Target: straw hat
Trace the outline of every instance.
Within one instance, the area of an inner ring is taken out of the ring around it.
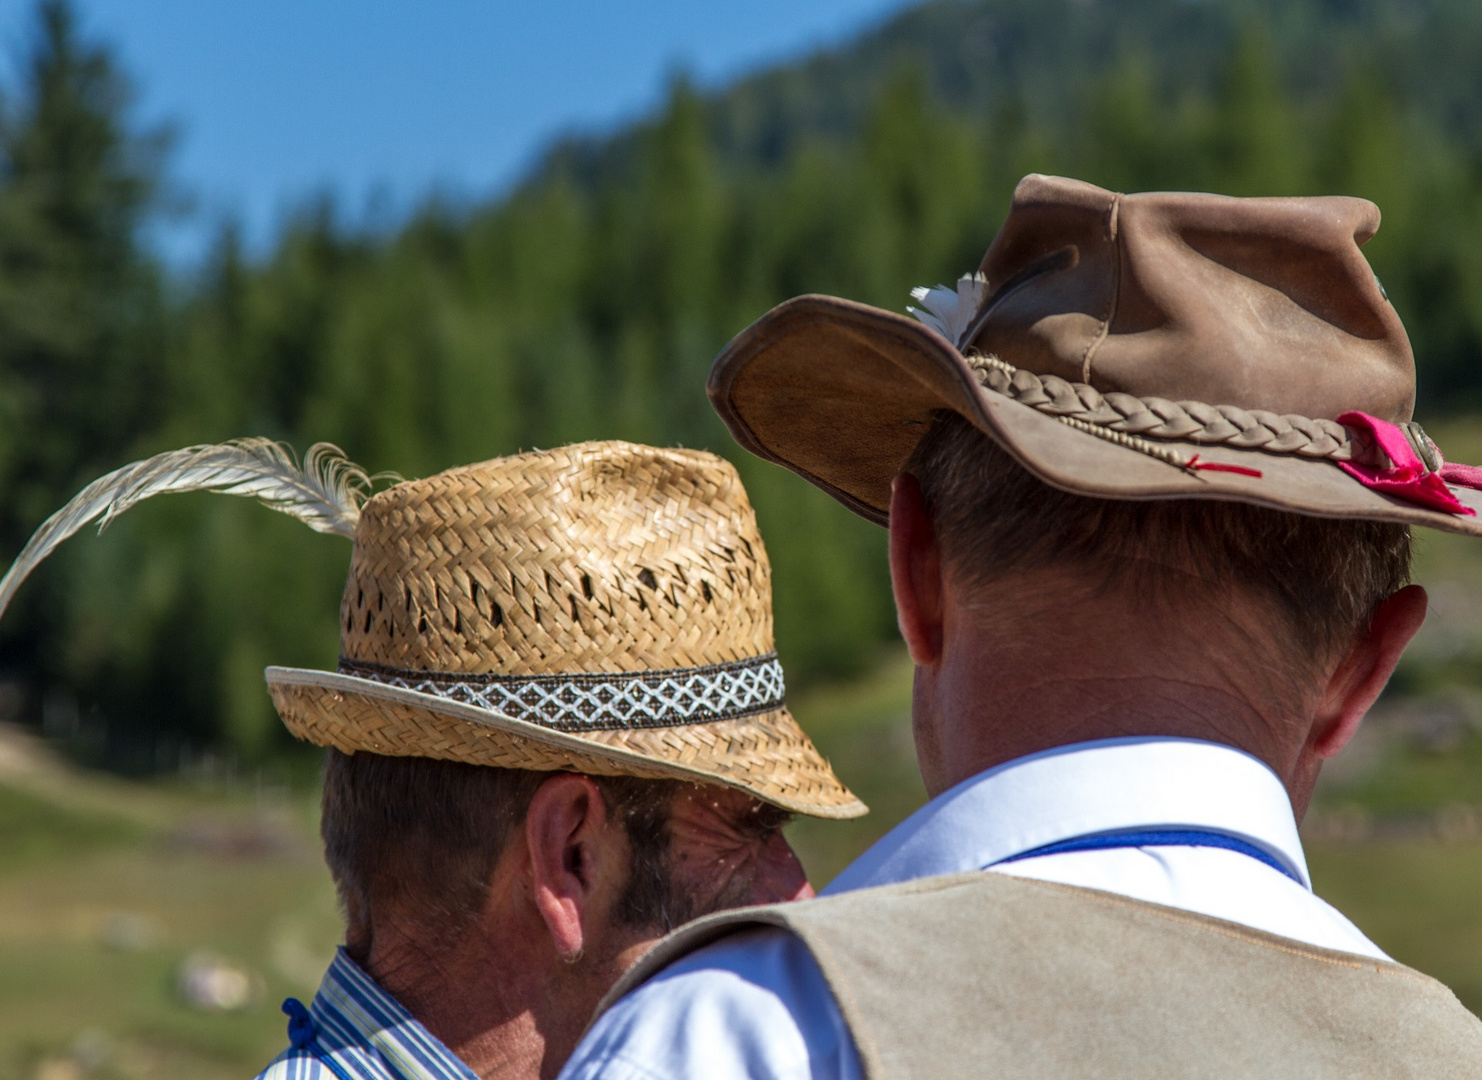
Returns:
[[[1209,498],[1242,501],[1309,515],[1401,522],[1482,536],[1482,471],[1448,464],[1411,418],[1415,392],[1414,360],[1402,324],[1358,247],[1378,230],[1379,210],[1364,200],[1340,197],[1247,199],[1188,193],[1118,194],[1070,179],[1029,175],[1018,185],[1008,217],[977,271],[950,289],[916,289],[919,320],[838,298],[804,295],[774,308],[731,342],[715,361],[708,386],[712,403],[740,444],[798,473],[868,519],[886,522],[892,482],[940,409],[960,412],[1045,483],[1072,493],[1118,499]]]
[[[510,767],[681,778],[729,784],[790,810],[827,817],[857,816],[865,807],[837,779],[784,706],[782,673],[773,648],[769,565],[741,481],[731,465],[710,453],[599,441],[504,458],[393,486],[370,499],[362,509],[341,610],[341,662],[337,673],[269,667],[267,682],[281,716],[293,734],[319,745]]]
[[[125,467],[93,484],[44,525],[0,584],[0,613],[30,569],[84,523],[163,491],[208,490],[256,497],[320,530],[353,537],[354,548],[340,612],[341,658],[337,671],[268,667],[267,685],[280,715],[296,737],[344,751],[425,757],[512,768],[683,779],[731,786],[791,811],[828,818],[858,817],[867,808],[840,782],[788,712],[773,640],[769,565],[743,485],[732,465],[709,453],[601,441],[497,459],[398,484],[366,499],[370,479],[323,444],[312,449],[301,472],[278,444],[253,440],[177,451]]]

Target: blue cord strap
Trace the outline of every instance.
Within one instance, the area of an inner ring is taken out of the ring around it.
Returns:
[[[289,1017],[288,1035],[292,1049],[312,1057],[332,1073],[339,1080],[352,1080],[338,1063],[318,1045],[317,1030],[308,1008],[298,999],[290,997],[282,1002],[281,1010]]]
[[[1276,870],[1305,888],[1306,884],[1293,870],[1267,851],[1249,842],[1227,834],[1197,829],[1155,829],[1138,831],[1106,833],[1077,837],[1049,844],[1002,859],[998,863],[1008,863],[1040,856],[1072,852],[1155,846],[1184,846],[1221,848],[1246,855]]]

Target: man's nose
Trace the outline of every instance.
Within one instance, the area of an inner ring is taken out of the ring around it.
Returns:
[[[757,870],[749,902],[753,904],[763,904],[808,899],[815,895],[800,861],[783,834],[779,830],[766,840],[758,857]]]

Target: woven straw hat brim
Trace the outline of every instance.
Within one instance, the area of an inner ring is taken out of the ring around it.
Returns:
[[[868,807],[842,785],[785,708],[743,718],[698,724],[575,733],[557,731],[461,702],[353,676],[310,669],[270,667],[265,672],[271,696],[286,726],[299,739],[349,752],[364,751],[395,756],[414,756],[517,769],[666,778],[727,785],[794,813],[842,820],[863,815]]]
[[[732,341],[714,362],[708,386],[711,402],[737,441],[756,455],[791,469],[871,521],[887,524],[891,483],[931,423],[934,410],[949,409],[963,414],[1044,483],[1075,494],[1114,499],[1210,498],[1244,502],[1312,516],[1397,522],[1482,537],[1482,517],[1460,517],[1418,506],[1367,489],[1332,462],[1249,449],[1181,445],[1198,452],[1203,460],[1259,470],[1260,478],[1216,471],[1191,473],[1140,452],[1090,435],[982,386],[963,356],[938,333],[906,316],[830,296],[803,296],[779,305]],[[1482,513],[1482,492],[1455,486],[1453,493],[1466,507]]]

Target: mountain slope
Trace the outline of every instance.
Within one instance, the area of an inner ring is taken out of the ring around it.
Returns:
[[[764,70],[706,95],[706,121],[717,155],[734,166],[778,164],[816,139],[846,139],[860,131],[884,88],[902,69],[920,71],[934,101],[959,114],[986,120],[1007,107],[1023,109],[1030,126],[1066,126],[1107,75],[1133,58],[1149,64],[1161,94],[1214,90],[1229,54],[1242,32],[1261,36],[1298,100],[1311,101],[1336,90],[1355,66],[1377,73],[1403,108],[1441,121],[1448,133],[1472,147],[1482,145],[1482,7],[1467,0],[933,0],[866,30],[841,46]],[[591,181],[623,174],[645,124],[612,136],[571,139],[555,146],[542,171],[562,170]]]

